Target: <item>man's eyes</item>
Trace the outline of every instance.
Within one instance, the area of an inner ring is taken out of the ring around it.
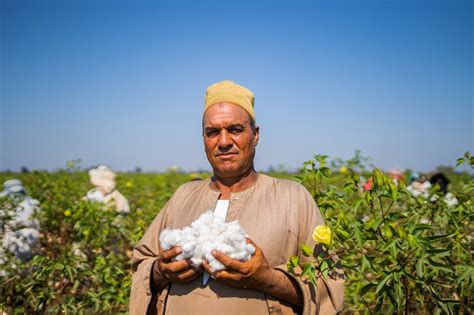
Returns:
[[[217,130],[210,130],[212,131],[207,131],[206,134],[207,137],[214,137],[218,135],[219,133],[219,131]]]
[[[233,134],[238,134],[242,132],[243,132],[243,128],[236,127],[234,128],[230,128],[228,131]]]
[[[241,133],[244,132],[245,129],[242,127],[232,127],[228,129],[227,128],[227,132],[231,134],[235,134],[236,135]],[[221,131],[221,130],[215,129],[213,129],[206,131],[206,133],[205,133],[207,137],[214,137],[219,135]]]

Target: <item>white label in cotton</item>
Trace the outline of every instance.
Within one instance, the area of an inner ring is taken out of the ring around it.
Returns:
[[[182,249],[182,253],[176,256],[174,260],[190,259],[194,267],[200,266],[205,258],[208,262],[213,272],[224,269],[224,267],[210,252],[215,249],[232,258],[242,261],[246,261],[254,254],[255,250],[254,246],[246,243],[246,235],[238,221],[226,223],[222,218],[215,216],[212,211],[207,211],[198,218],[189,226],[182,229],[165,229],[161,234],[159,240],[163,249],[168,250],[175,246],[180,246]]]

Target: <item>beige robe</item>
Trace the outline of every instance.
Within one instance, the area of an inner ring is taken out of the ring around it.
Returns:
[[[132,261],[133,279],[130,302],[130,314],[156,313],[161,314],[294,314],[290,305],[258,290],[252,289],[240,289],[227,286],[212,279],[206,287],[201,287],[201,277],[185,284],[172,283],[156,296],[152,296],[150,285],[151,268],[161,249],[159,243],[160,232],[165,228],[182,228],[189,225],[200,215],[206,211],[214,209],[220,193],[210,187],[210,179],[186,183],[179,188],[160,212],[134,249]],[[256,183],[248,189],[231,195],[226,221],[238,220],[247,234],[262,250],[269,264],[287,274],[287,262],[290,256],[299,254],[298,246],[303,243],[313,247],[316,242],[311,238],[315,226],[324,224],[323,218],[312,197],[303,186],[293,181],[273,178],[259,173]],[[338,279],[318,280],[317,293],[310,284],[296,277],[304,298],[303,314],[333,314],[342,307],[344,291],[344,277],[341,271]]]

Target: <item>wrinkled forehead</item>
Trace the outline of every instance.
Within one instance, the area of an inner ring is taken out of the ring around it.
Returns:
[[[240,124],[244,125],[250,122],[250,115],[241,107],[237,105],[230,103],[218,103],[209,107],[206,111],[203,116],[203,126],[212,126],[226,124]]]

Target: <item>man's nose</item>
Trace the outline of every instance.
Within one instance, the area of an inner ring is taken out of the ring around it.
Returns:
[[[226,130],[222,130],[219,136],[219,138],[218,145],[220,149],[228,149],[233,146],[231,145],[233,144],[232,140],[230,136]]]

